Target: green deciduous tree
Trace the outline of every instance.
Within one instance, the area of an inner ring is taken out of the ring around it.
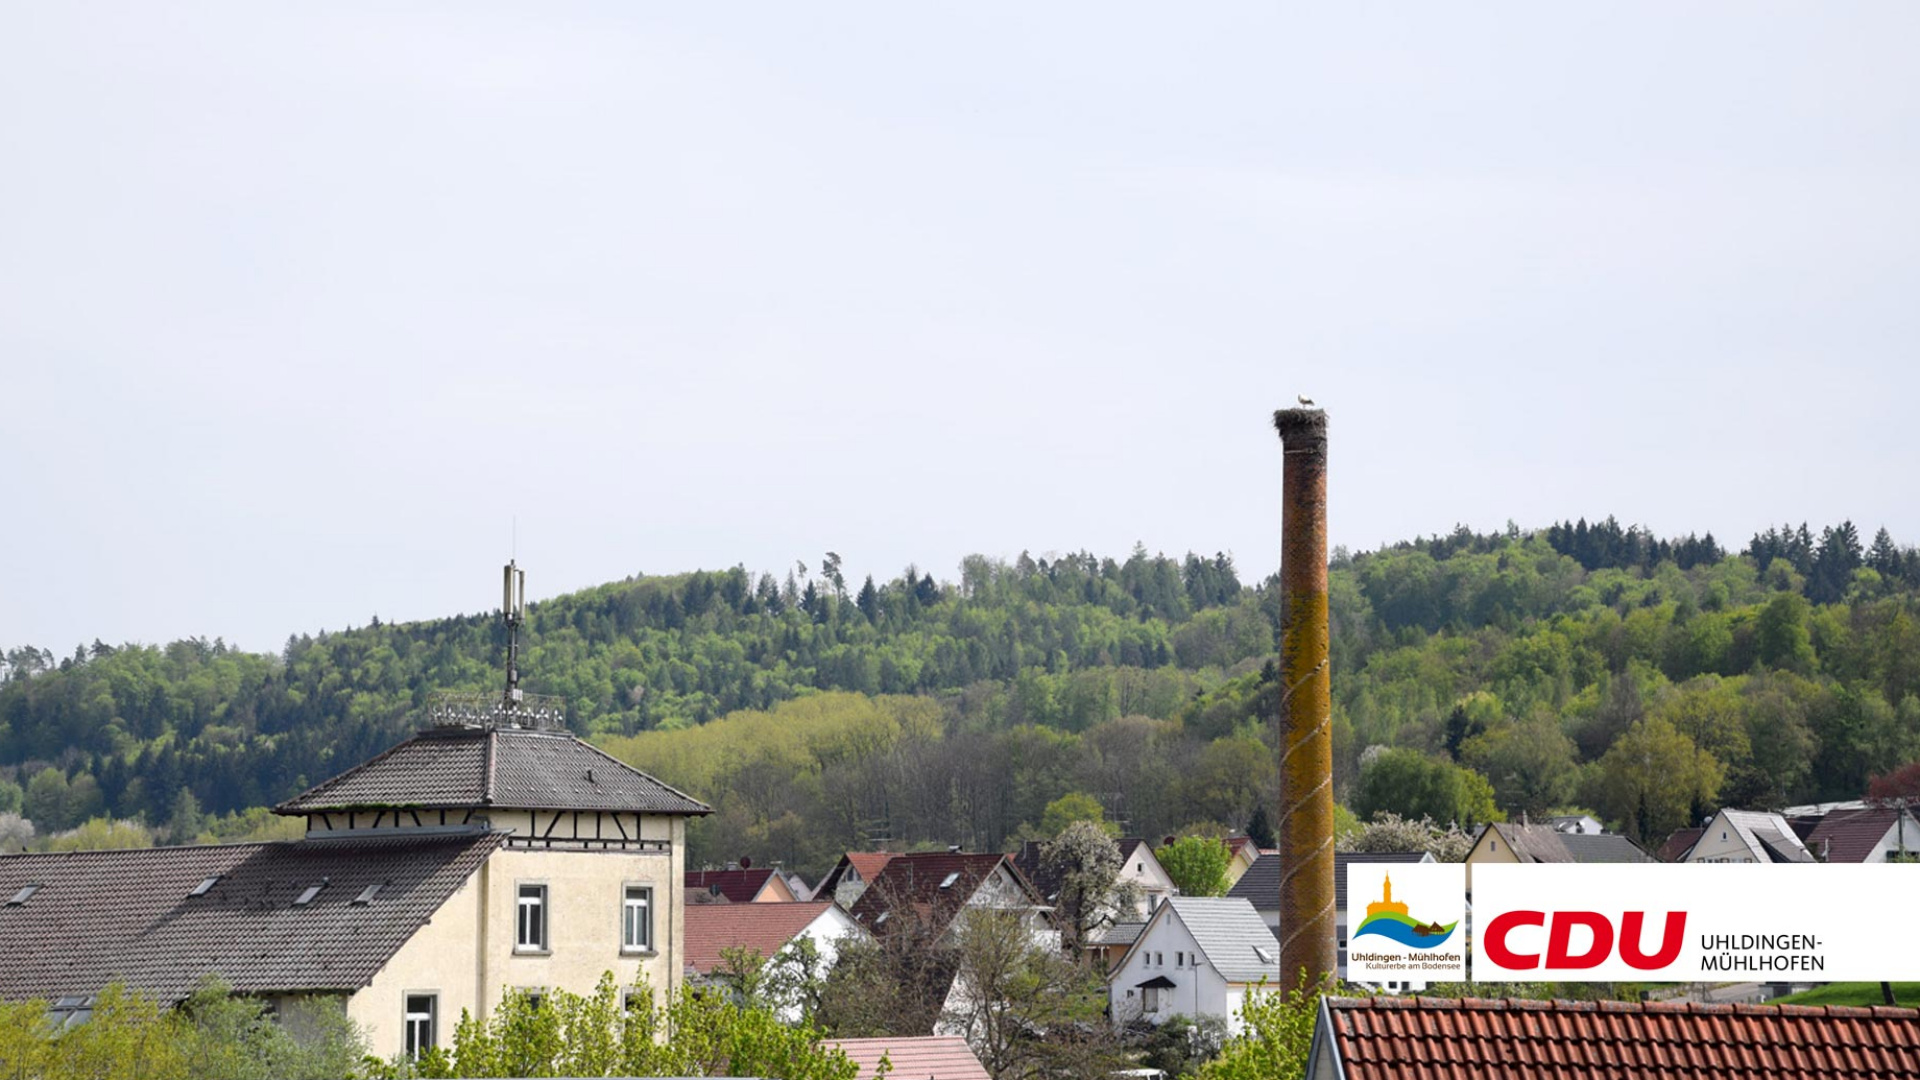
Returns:
[[[1188,835],[1156,849],[1155,855],[1181,894],[1186,896],[1209,897],[1224,895],[1229,887],[1227,872],[1232,852],[1223,840],[1210,836]]]
[[[1200,1069],[1198,1080],[1297,1080],[1304,1076],[1318,1011],[1318,994],[1294,990],[1283,993],[1276,991],[1249,991],[1240,1012],[1243,1033],[1225,1041],[1219,1054]]]
[[[1725,775],[1719,763],[1666,720],[1651,717],[1632,726],[1599,761],[1590,800],[1633,839],[1649,842],[1697,819],[1716,798]]]
[[[1363,765],[1353,795],[1353,811],[1364,819],[1383,811],[1467,825],[1503,820],[1505,815],[1496,808],[1492,785],[1480,773],[1411,749],[1383,749]]]

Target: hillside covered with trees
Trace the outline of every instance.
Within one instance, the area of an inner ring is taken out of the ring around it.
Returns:
[[[1166,559],[1137,549],[1130,557],[966,558],[952,583],[912,567],[889,582],[847,582],[837,556],[775,576],[741,569],[630,579],[532,605],[522,671],[528,689],[567,696],[575,730],[718,808],[695,832],[695,862],[749,853],[818,871],[839,851],[879,839],[996,848],[1037,831],[1058,799],[1090,799],[1133,834],[1249,825],[1273,792],[1271,656],[1281,609],[1273,583],[1243,583],[1229,557]],[[1463,823],[1583,805],[1637,836],[1653,839],[1719,805],[1766,806],[1862,796],[1871,778],[1920,758],[1920,554],[1882,533],[1866,544],[1852,526],[1772,529],[1730,554],[1710,536],[1663,540],[1611,520],[1487,534],[1464,531],[1332,560],[1337,781],[1341,798],[1361,818],[1382,810]],[[279,655],[251,654],[199,639],[156,646],[92,644],[63,655],[27,645],[7,649],[0,679],[0,815],[24,814],[42,839],[95,817],[140,818],[162,838],[199,835],[203,818],[270,804],[374,754],[416,726],[431,691],[497,687],[505,634],[493,617],[477,615],[292,638]]]

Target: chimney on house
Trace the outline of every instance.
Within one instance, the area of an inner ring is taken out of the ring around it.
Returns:
[[[1316,407],[1277,410],[1273,419],[1283,445],[1282,622],[1280,650],[1280,809],[1277,841],[1281,870],[1279,906],[1281,987],[1302,989],[1322,985],[1337,975],[1330,714],[1328,563],[1326,503],[1327,415]]]

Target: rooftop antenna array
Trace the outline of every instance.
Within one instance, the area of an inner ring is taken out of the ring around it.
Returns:
[[[526,614],[525,571],[517,567],[516,560],[511,559],[503,569],[502,604],[500,615],[508,634],[504,692],[497,696],[482,692],[440,692],[435,694],[429,706],[430,719],[438,726],[563,730],[565,726],[565,700],[559,696],[530,694],[520,689],[519,636]]]

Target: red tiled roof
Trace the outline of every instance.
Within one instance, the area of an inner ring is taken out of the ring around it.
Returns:
[[[685,886],[690,890],[710,890],[717,887],[720,894],[732,903],[741,904],[751,903],[766,887],[774,872],[772,868],[753,868],[741,870],[698,871],[685,871]]]
[[[1865,861],[1898,820],[1902,810],[1890,808],[1838,809],[1830,812],[1815,825],[1805,838],[1805,846],[1819,854],[1825,844],[1825,861],[1831,863],[1857,863]]]
[[[1676,830],[1660,845],[1655,857],[1662,862],[1679,862],[1698,841],[1705,830],[1699,827],[1689,827]]]
[[[884,852],[846,852],[840,861],[815,888],[815,894],[823,898],[831,898],[831,894],[838,888],[850,867],[864,881],[869,883],[879,874],[894,853]]]
[[[1681,1076],[1694,1080],[1808,1080],[1920,1076],[1920,1013],[1913,1009],[1450,999],[1381,997],[1369,999],[1327,998],[1325,1018],[1332,1029],[1316,1031],[1315,1054],[1324,1052],[1326,1035],[1331,1034],[1345,1080],[1570,1080]]]
[[[856,921],[868,929],[882,932],[879,916],[894,905],[909,904],[940,931],[993,872],[1004,863],[1011,866],[1008,856],[997,854],[977,854],[936,852],[893,855],[851,909]],[[1016,880],[1025,881],[1015,870]]]
[[[888,1075],[906,1080],[991,1080],[990,1075],[971,1050],[963,1036],[930,1036],[925,1037],[874,1038],[828,1041],[823,1045],[841,1049],[860,1066],[859,1078],[874,1076],[883,1055],[891,1063]]]
[[[830,901],[688,905],[685,910],[685,943],[686,963],[704,975],[722,962],[724,950],[738,948],[754,951],[763,957],[771,957],[834,904]]]

